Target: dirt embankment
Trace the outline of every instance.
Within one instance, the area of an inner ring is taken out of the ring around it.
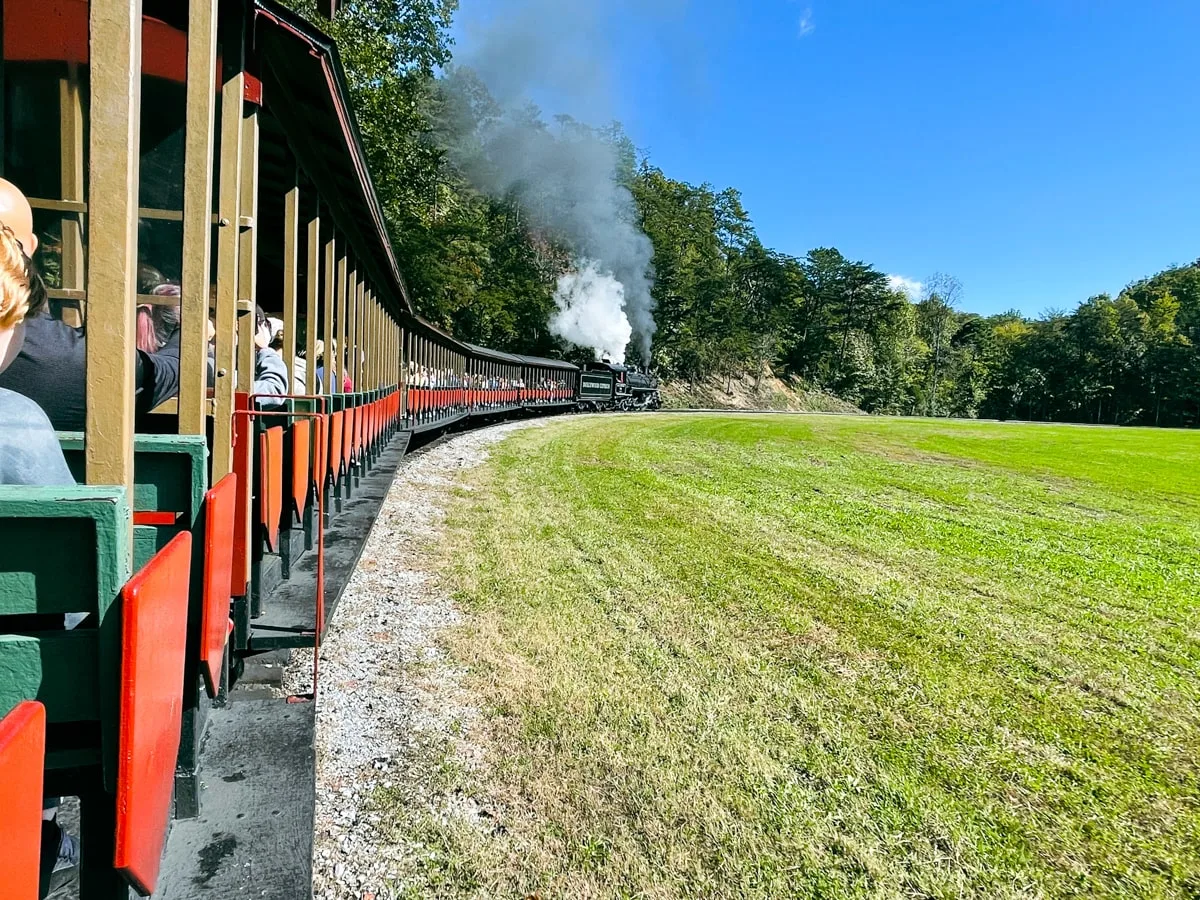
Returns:
[[[670,409],[702,408],[706,409],[767,410],[802,412],[831,412],[853,414],[864,414],[857,407],[826,392],[807,389],[795,379],[781,379],[768,375],[757,382],[751,376],[731,379],[714,378],[698,383],[679,381],[664,383],[661,389],[664,407]]]

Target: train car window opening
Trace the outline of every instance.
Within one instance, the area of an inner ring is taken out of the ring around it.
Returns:
[[[39,245],[35,259],[50,294],[52,314],[77,328],[86,325],[86,254],[90,86],[87,59],[87,3],[83,0],[49,0],[35,4],[14,0],[3,0],[3,174],[30,198]],[[182,183],[185,86],[177,64],[167,59],[168,50],[186,48],[186,34],[167,23],[147,15],[143,20],[143,68],[150,73],[142,76],[142,112],[140,126],[138,261],[162,273],[160,282],[178,285],[182,261]],[[154,305],[170,305],[159,294]]]

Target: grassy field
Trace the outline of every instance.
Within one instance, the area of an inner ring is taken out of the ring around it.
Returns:
[[[491,832],[434,823],[423,839],[442,847],[426,887],[443,895],[574,897],[1200,897],[1200,433],[824,417],[647,415],[572,418],[515,434],[469,480],[452,509],[445,576],[469,615],[450,643],[485,714],[486,766],[457,787],[478,797],[502,825]]]

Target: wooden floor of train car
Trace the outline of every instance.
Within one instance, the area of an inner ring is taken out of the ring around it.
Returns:
[[[167,900],[207,900],[214,897],[254,896],[258,900],[302,900],[311,896],[313,831],[315,807],[315,705],[310,701],[291,702],[284,696],[268,697],[259,678],[246,679],[229,693],[227,706],[212,711],[200,756],[200,817],[172,822],[155,899]],[[337,604],[354,571],[365,541],[409,444],[409,432],[397,432],[326,530],[326,624],[330,623]],[[292,578],[280,585],[264,603],[265,615],[252,623],[252,633],[275,647],[312,645],[293,629],[312,629],[314,620],[315,554],[306,554],[293,569]]]

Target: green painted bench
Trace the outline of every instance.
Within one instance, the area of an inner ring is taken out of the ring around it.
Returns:
[[[134,441],[134,569],[138,570],[180,533],[187,531],[194,533],[192,575],[188,622],[188,645],[183,698],[183,720],[177,789],[177,815],[191,817],[199,814],[197,770],[199,748],[213,692],[203,680],[201,624],[205,593],[203,581],[206,546],[204,506],[208,485],[208,451],[206,439],[201,435],[137,434]],[[76,432],[59,432],[58,439],[73,475],[82,482],[85,464],[83,435]],[[231,553],[231,547],[209,548],[222,553]]]
[[[134,565],[139,568],[181,531],[194,529],[199,518],[204,496],[208,486],[207,445],[204,437],[197,435],[136,435],[135,441],[133,514],[135,525]],[[77,481],[84,482],[85,466],[83,434],[76,432],[59,432],[58,437],[68,465]]]
[[[41,701],[47,711],[46,796],[77,795],[81,798],[82,833],[81,900],[127,897],[128,884],[147,894],[152,890],[169,814],[179,736],[192,554],[192,534],[181,532],[131,578],[128,565],[133,517],[124,489],[81,485],[65,487],[0,487],[0,717],[27,699]],[[62,627],[65,613],[86,613],[88,618],[71,631]]]

